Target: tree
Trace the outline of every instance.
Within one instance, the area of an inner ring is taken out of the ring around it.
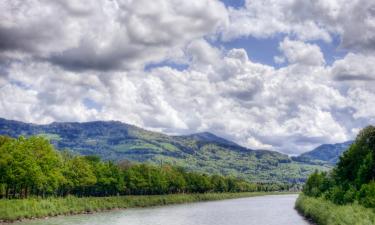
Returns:
[[[326,191],[330,188],[332,182],[331,182],[329,177],[328,177],[326,172],[321,172],[315,171],[314,173],[310,175],[305,184],[303,188],[303,193],[309,196],[315,197],[319,197],[320,196]]]
[[[304,187],[303,192],[308,195],[316,197],[323,196],[337,204],[344,204],[353,202],[357,200],[366,207],[375,207],[375,186],[374,182],[375,176],[375,127],[369,126],[360,131],[354,143],[343,154],[340,158],[330,177],[326,176],[328,174],[316,172],[310,175]]]
[[[365,206],[365,207],[369,207],[374,208],[375,206],[375,181],[371,181],[370,183],[366,184],[363,185],[360,190],[358,196],[359,203]]]
[[[222,177],[217,175],[211,176],[194,172],[188,172],[181,168],[168,165],[158,166],[143,164],[134,164],[123,161],[118,164],[108,161],[102,161],[98,156],[78,156],[66,151],[59,152],[55,150],[48,140],[42,137],[20,137],[16,139],[0,136],[0,197],[25,198],[31,195],[44,197],[54,195],[64,196],[71,194],[79,196],[104,196],[124,194],[165,194],[187,192],[193,193],[216,192],[224,192],[253,191],[260,187],[270,187],[270,184],[254,184],[235,178]]]
[[[94,185],[97,181],[93,171],[92,167],[89,163],[84,157],[80,156],[74,156],[76,157],[66,159],[64,163],[63,174],[65,178],[65,183],[64,183],[66,195],[72,192],[80,196],[84,195],[86,190],[89,186]]]
[[[340,158],[340,159],[335,170],[335,178],[337,182],[344,184],[352,184],[359,188],[362,184],[367,183],[375,178],[374,150],[375,152],[375,127],[371,126],[368,126],[361,131],[358,135],[354,143],[350,147]]]
[[[53,194],[57,190],[61,183],[63,179],[62,170],[61,172],[62,162],[62,158],[49,142],[49,141],[41,137],[30,137],[25,143],[24,150],[33,156],[31,160],[34,160],[37,165],[36,165],[40,171],[37,175],[33,174],[38,177],[34,179],[38,181],[38,189],[41,191],[42,195],[49,194]]]

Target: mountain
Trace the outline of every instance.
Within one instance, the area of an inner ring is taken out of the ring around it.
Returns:
[[[235,147],[240,147],[239,145],[233,142],[232,142],[208,132],[200,132],[202,133],[198,133],[182,136],[183,137],[190,138],[195,140],[198,141],[208,141],[222,144]],[[178,135],[177,137],[179,137]]]
[[[326,170],[331,167],[324,165],[315,165],[310,163],[295,161],[284,154],[275,151],[255,150],[249,149],[208,132],[179,136],[172,136],[156,132],[149,131],[135,126],[115,121],[99,121],[82,123],[70,122],[56,122],[45,125],[39,125],[4,119],[0,119],[0,135],[7,135],[12,137],[38,135],[48,138],[55,147],[60,150],[68,149],[79,154],[88,155],[97,155],[106,160],[127,160],[157,164],[166,163],[183,167],[187,169],[213,174],[231,175],[253,181],[264,182],[276,181],[281,182],[303,182],[315,169]]]
[[[304,153],[297,157],[294,157],[293,159],[300,162],[321,163],[335,164],[338,162],[339,158],[343,153],[343,152],[347,150],[353,142],[354,141],[346,141],[348,142],[333,144],[325,144],[321,145],[314,149],[308,152]]]

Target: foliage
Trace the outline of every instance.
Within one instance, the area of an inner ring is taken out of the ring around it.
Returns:
[[[30,196],[65,196],[69,195],[84,196],[109,196],[130,194],[143,195],[149,195],[179,193],[233,192],[289,190],[290,185],[286,185],[269,183],[265,184],[253,183],[237,178],[212,175],[186,171],[182,168],[165,164],[159,166],[143,164],[120,163],[116,164],[110,161],[103,161],[98,157],[73,155],[66,151],[62,152],[56,151],[50,143],[44,137],[35,137],[14,139],[2,137],[0,141],[0,197],[9,198],[26,198]]]
[[[310,175],[305,184],[303,188],[303,192],[307,195],[310,196],[317,197],[321,196],[321,194],[328,190],[331,185],[330,182],[331,182],[329,178],[327,177],[327,173],[325,172],[321,172],[315,171],[314,173]]]
[[[317,225],[370,225],[375,224],[375,212],[371,209],[369,209],[357,204],[337,205],[328,200],[323,198],[319,198],[309,197],[303,194],[301,194],[296,202],[296,209],[308,218],[312,219]]]
[[[105,160],[117,161],[126,160],[142,163],[148,163],[156,165],[167,164],[182,167],[186,170],[210,174],[218,174],[224,176],[232,176],[239,177],[248,181],[265,182],[300,183],[304,182],[307,176],[316,170],[329,170],[332,165],[319,165],[309,162],[299,162],[291,160],[287,155],[272,151],[254,150],[243,147],[207,132],[181,136],[172,136],[146,130],[123,123],[112,121],[105,122],[101,121],[84,123],[54,123],[46,125],[37,125],[8,120],[0,119],[0,134],[7,135],[16,138],[20,136],[42,135],[48,138],[58,150],[69,149],[77,154],[86,155],[96,155]]]
[[[303,189],[304,194],[311,197],[318,197],[322,196],[334,203],[341,205],[356,202],[366,207],[375,208],[375,159],[375,127],[371,126],[368,126],[359,133],[355,141],[341,157],[337,165],[330,174],[323,172],[314,172],[307,180]]]
[[[29,192],[44,196],[46,194],[53,193],[57,188],[63,177],[60,168],[62,162],[59,153],[55,151],[51,145],[44,138],[34,137],[27,139],[21,137],[17,139],[7,139],[0,147],[0,184],[5,187],[5,195],[9,196],[11,190],[13,196],[19,195],[23,195],[26,197]]]
[[[373,181],[368,184],[366,184],[362,185],[361,189],[360,189],[358,197],[359,203],[367,207],[375,208],[375,182]]]

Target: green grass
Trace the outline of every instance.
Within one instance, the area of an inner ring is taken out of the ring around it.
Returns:
[[[321,198],[316,198],[308,197],[302,194],[301,193],[296,202],[296,209],[302,214],[306,217],[312,220],[319,225],[371,225],[375,224],[375,213],[374,209],[365,208],[357,204],[340,205],[336,205],[331,202]]]
[[[193,202],[202,201],[218,200],[266,195],[275,194],[282,194],[278,192],[246,192],[242,193],[217,193],[195,194],[184,194],[162,195],[136,196],[103,197],[88,197],[80,198],[72,196],[61,198],[38,198],[20,199],[8,200],[4,199],[0,200],[0,221],[10,222],[22,219],[40,218],[50,216],[64,215],[93,212],[113,209],[118,208],[124,208],[143,207]]]

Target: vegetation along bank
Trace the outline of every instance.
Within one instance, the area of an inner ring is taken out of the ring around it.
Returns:
[[[204,174],[186,171],[181,168],[168,165],[156,166],[144,164],[133,164],[127,161],[116,163],[109,161],[103,161],[95,156],[87,156],[73,155],[67,151],[59,152],[47,140],[41,137],[20,138],[16,139],[0,136],[0,198],[0,220],[9,221],[25,218],[51,216],[63,214],[89,212],[108,209],[158,205],[206,200],[211,200],[258,195],[260,193],[248,193],[252,192],[261,192],[284,191],[290,188],[288,184],[266,183],[252,183],[238,178]]]
[[[355,141],[340,158],[336,167],[330,172],[315,172],[308,178],[304,186],[302,194],[296,203],[296,207],[301,213],[310,218],[320,225],[333,225],[337,224],[344,225],[346,224],[351,225],[356,224],[360,225],[375,224],[375,151],[375,127],[369,125],[359,133]]]
[[[184,203],[202,201],[222,200],[227,199],[247,197],[275,194],[283,194],[280,192],[242,192],[240,193],[214,193],[180,194],[158,195],[135,195],[123,196],[101,197],[82,197],[82,198],[73,196],[54,198],[56,197],[40,198],[17,199],[7,200],[4,199],[0,200],[0,221],[6,222],[10,222],[23,219],[27,219],[40,218],[61,215],[67,215],[85,213],[90,213],[94,212],[121,208],[144,207],[163,205]]]

